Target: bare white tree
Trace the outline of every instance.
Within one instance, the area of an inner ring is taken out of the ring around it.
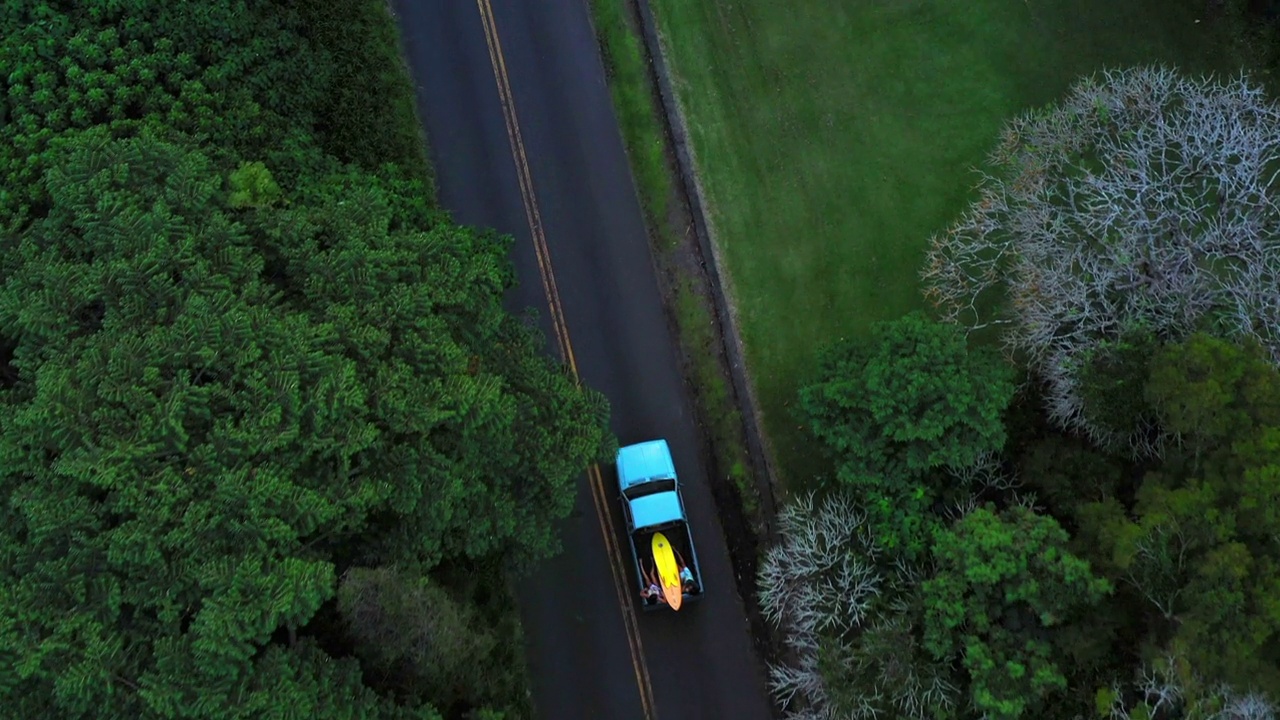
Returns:
[[[999,455],[991,451],[986,451],[979,455],[974,463],[964,467],[951,469],[953,475],[963,486],[972,488],[974,492],[980,494],[988,490],[1009,491],[1016,489],[1020,484],[1016,478],[1006,474],[1001,467]]]
[[[873,562],[879,551],[852,496],[840,493],[819,499],[811,493],[792,502],[779,515],[780,542],[767,552],[760,570],[759,595],[766,619],[783,633],[788,655],[786,662],[770,667],[770,688],[789,720],[863,720],[880,717],[925,718],[937,707],[954,705],[955,693],[944,668],[924,663],[908,618],[909,606],[899,598],[868,618],[873,603],[887,590],[915,586],[921,569],[898,562],[887,583]],[[823,670],[838,666],[844,678],[857,676],[870,679],[857,688],[830,688]]]
[[[765,618],[783,632],[791,659],[787,663],[770,668],[771,689],[790,720],[834,720],[837,716],[818,663],[820,649],[830,652],[829,647],[863,620],[868,607],[880,592],[881,579],[872,562],[878,549],[865,525],[865,516],[847,494],[835,494],[819,500],[811,493],[797,499],[778,513],[779,543],[768,550],[760,569],[759,595]],[[852,718],[874,717],[874,698],[862,698],[856,703],[865,709]]]
[[[1276,705],[1265,696],[1259,693],[1236,694],[1227,689],[1218,690],[1224,699],[1223,707],[1213,720],[1275,720],[1277,709]]]
[[[905,612],[893,612],[874,618],[864,627],[856,649],[852,654],[860,676],[872,678],[869,684],[874,690],[875,697],[886,702],[893,710],[892,717],[918,719],[932,718],[939,709],[949,710],[955,708],[957,689],[952,683],[945,666],[927,660]]]
[[[818,652],[805,650],[796,654],[792,663],[770,666],[770,683],[775,696],[785,711],[787,720],[873,720],[880,716],[880,695],[874,692],[856,695],[845,703],[844,707],[833,701],[818,665]]]
[[[954,501],[943,510],[943,516],[950,520],[959,520],[977,508],[985,494],[995,491],[1004,494],[1011,494],[1016,502],[1021,496],[1018,491],[1021,486],[1020,480],[1015,476],[1007,474],[1001,466],[999,457],[995,452],[988,451],[980,454],[974,463],[967,466],[949,468],[950,474],[955,480],[958,487],[968,488],[969,492]]]
[[[1187,556],[1192,546],[1176,518],[1169,518],[1150,528],[1135,543],[1135,553],[1124,576],[1125,581],[1138,590],[1167,620],[1175,617],[1179,599],[1187,584],[1186,576],[1188,563]]]
[[[810,493],[787,506],[779,515],[778,524],[781,541],[767,552],[760,572],[759,592],[766,619],[798,640],[806,640],[823,631],[846,631],[861,621],[868,605],[879,593],[880,579],[871,562],[878,550],[865,525],[865,514],[858,510],[849,496],[843,494],[831,495],[820,502]]]
[[[1132,702],[1126,700],[1125,689],[1117,685],[1112,687],[1111,720],[1132,720],[1134,716],[1162,720],[1276,720],[1277,705],[1264,693],[1256,691],[1240,692],[1226,685],[1213,686],[1208,692],[1191,697],[1185,690],[1180,670],[1181,658],[1170,653],[1160,660],[1144,666],[1129,698]]]
[[[1114,445],[1128,441],[1136,454],[1160,451],[1143,427],[1124,437],[1090,422],[1083,413],[1078,384],[1081,359],[1091,350],[1137,329],[1163,340],[1177,340],[1204,326],[1224,335],[1255,337],[1280,361],[1280,209],[1275,182],[1280,170],[1280,108],[1245,76],[1228,80],[1188,78],[1162,66],[1103,72],[1079,82],[1056,108],[1026,114],[1007,124],[978,186],[979,198],[954,226],[934,238],[923,274],[927,294],[947,318],[974,329],[1002,324],[1008,351],[1027,357],[1049,384],[1049,413],[1062,426],[1085,430],[1100,442]]]

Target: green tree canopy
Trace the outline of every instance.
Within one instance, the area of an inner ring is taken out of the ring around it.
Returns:
[[[1096,603],[1111,590],[1108,581],[1094,576],[1088,563],[1066,550],[1068,535],[1054,519],[1017,506],[998,514],[988,509],[977,509],[937,535],[934,546],[936,573],[923,584],[925,645],[938,661],[959,657],[969,676],[970,693],[974,708],[992,718],[1037,717],[1037,709],[1054,692],[1066,689],[1066,680],[1055,656],[1052,631]]]
[[[963,332],[956,326],[932,322],[917,312],[894,321],[875,324],[868,342],[838,341],[824,352],[816,381],[800,390],[801,418],[837,461],[837,481],[862,493],[879,541],[888,549],[922,553],[933,526],[929,514],[935,502],[957,502],[971,493],[977,474],[968,472],[991,453],[1001,450],[1006,438],[1002,416],[1014,393],[1011,369],[988,351],[968,349]]]
[[[510,627],[496,626],[461,594],[436,581],[407,570],[390,567],[372,568],[352,567],[342,576],[338,590],[338,609],[346,629],[370,672],[382,675],[399,694],[430,698],[443,712],[480,703],[496,707],[524,688],[515,681],[523,681],[523,676],[507,677],[505,665],[492,662],[498,653],[522,655],[524,647]]]
[[[1078,353],[1075,392],[1079,399],[1080,413],[1091,437],[1109,449],[1126,445],[1139,456],[1152,455],[1160,447],[1161,436],[1150,405],[1145,400],[1143,390],[1148,379],[1150,362],[1161,346],[1153,333],[1131,329],[1116,339],[1103,339],[1093,346]]]
[[[933,322],[916,312],[900,319],[874,325],[869,341],[842,341],[829,348],[823,356],[817,381],[802,389],[799,401],[809,428],[838,458],[864,473],[917,474],[940,467],[963,467],[973,464],[984,453],[1001,449],[1006,436],[1001,416],[1013,395],[1012,372],[986,351],[969,351],[963,331],[957,326]]]
[[[1189,442],[1193,449],[1207,449],[1255,432],[1260,427],[1280,427],[1280,375],[1259,344],[1246,340],[1235,343],[1199,333],[1182,342],[1165,345],[1152,359],[1144,394],[1147,403],[1155,407],[1161,424],[1172,434]]]
[[[1255,344],[1238,345],[1198,334],[1180,343],[1168,345],[1154,356],[1144,394],[1164,426],[1184,441],[1180,449],[1170,453],[1161,467],[1145,472],[1131,505],[1114,496],[1081,506],[1083,546],[1093,547],[1101,567],[1125,583],[1149,611],[1153,631],[1149,643],[1184,658],[1190,672],[1210,685],[1221,682],[1243,689],[1280,687],[1280,516],[1280,375]]]
[[[103,126],[119,137],[136,135],[142,129],[189,135],[222,166],[246,159],[264,161],[281,181],[298,189],[351,162],[380,176],[380,182],[410,183],[416,190],[400,199],[424,206],[430,197],[411,105],[412,92],[400,68],[374,56],[375,48],[396,47],[394,37],[386,38],[387,24],[369,21],[385,11],[380,5],[339,0],[324,2],[225,0],[191,3],[162,0],[119,0],[67,3],[35,0],[0,4],[0,129],[0,227],[19,226],[45,213],[49,202],[41,180],[56,156],[57,140],[68,133]]]
[[[20,236],[0,237],[0,345],[8,362],[0,392],[0,638],[0,703],[22,717],[371,717],[420,712],[407,705],[392,707],[364,687],[353,660],[326,655],[312,637],[318,610],[335,598],[338,575],[353,563],[430,567],[444,558],[538,558],[553,550],[551,523],[568,512],[580,468],[609,454],[605,404],[546,359],[533,332],[501,309],[501,295],[511,281],[503,244],[491,236],[444,224],[417,231],[395,227],[396,205],[370,180],[332,189],[341,200],[232,211],[225,180],[201,154],[148,136],[118,141],[93,131],[69,144],[46,177],[49,211]]]

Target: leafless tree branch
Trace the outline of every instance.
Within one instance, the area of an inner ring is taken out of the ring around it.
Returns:
[[[766,553],[760,572],[760,599],[766,619],[785,634],[789,657],[786,662],[771,667],[769,677],[772,693],[789,720],[861,720],[880,717],[928,718],[937,707],[952,707],[956,689],[950,684],[946,666],[923,661],[909,622],[909,603],[898,591],[870,618],[873,606],[886,589],[915,588],[926,569],[897,560],[887,579],[878,572],[873,561],[879,551],[866,527],[864,515],[849,495],[831,495],[820,500],[811,494],[798,499],[779,513],[780,542]],[[822,666],[843,676],[871,678],[852,694],[844,687],[835,702],[819,663],[820,654],[825,660]]]
[[[1215,686],[1206,693],[1190,698],[1184,688],[1182,677],[1179,671],[1181,658],[1173,654],[1168,654],[1160,660],[1142,667],[1135,687],[1138,703],[1135,707],[1126,704],[1122,686],[1113,686],[1113,697],[1109,712],[1110,720],[1130,720],[1139,708],[1144,711],[1137,716],[1169,720],[1276,720],[1277,706],[1268,696],[1260,692],[1241,693],[1226,685]]]
[[[812,494],[797,499],[778,515],[780,542],[767,552],[760,570],[759,595],[765,619],[784,632],[791,657],[789,662],[770,667],[770,690],[790,720],[836,720],[817,660],[823,645],[835,642],[859,625],[873,600],[880,595],[881,578],[872,565],[877,548],[864,524],[865,516],[847,495],[835,495],[819,500]],[[851,718],[875,717],[875,698],[861,698],[856,702],[865,712],[852,713]]]
[[[1280,362],[1280,203],[1274,184],[1280,173],[1280,108],[1245,76],[1226,80],[1189,78],[1161,66],[1106,72],[1079,82],[1056,108],[1027,114],[1007,124],[978,184],[979,198],[950,229],[933,238],[923,274],[927,296],[947,318],[973,329],[1004,323],[1007,352],[1028,357],[1050,385],[1049,412],[1061,426],[1087,431],[1096,440],[1113,446],[1128,443],[1135,455],[1161,452],[1147,428],[1136,428],[1128,438],[1093,425],[1082,412],[1075,359],[1130,330],[1141,327],[1163,340],[1178,340],[1208,321],[1226,335],[1257,338]]]

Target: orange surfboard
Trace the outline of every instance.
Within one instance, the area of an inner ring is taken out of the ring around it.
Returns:
[[[664,595],[669,606],[674,610],[679,610],[682,602],[682,592],[678,569],[671,545],[665,536],[661,533],[655,533],[652,538],[652,552]]]

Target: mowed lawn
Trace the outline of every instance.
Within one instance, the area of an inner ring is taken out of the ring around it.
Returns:
[[[1231,70],[1215,24],[1195,21],[1203,3],[1192,0],[652,0],[690,129],[722,254],[726,260],[748,357],[772,439],[788,485],[822,469],[793,414],[797,387],[813,370],[817,348],[831,339],[864,335],[870,323],[923,307],[918,272],[929,237],[961,213],[977,179],[973,169],[983,161],[1005,118],[1058,98],[1076,77],[1107,67],[1160,60],[1192,71]]]

